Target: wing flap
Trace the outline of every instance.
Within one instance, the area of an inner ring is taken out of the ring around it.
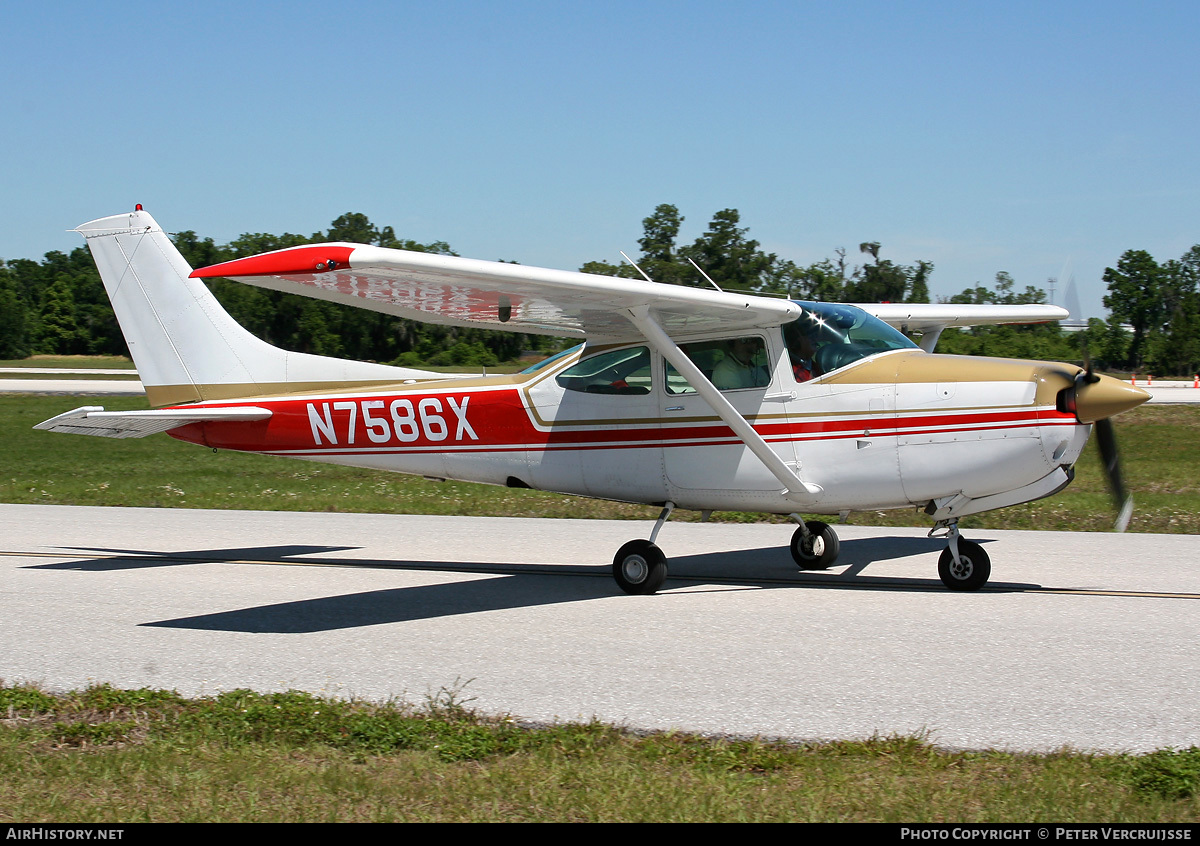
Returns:
[[[85,406],[64,413],[35,425],[35,429],[60,433],[79,434],[112,438],[139,438],[173,429],[190,423],[210,421],[253,421],[271,418],[271,410],[257,407],[235,407],[182,409],[178,408],[140,411],[104,411],[103,407]]]

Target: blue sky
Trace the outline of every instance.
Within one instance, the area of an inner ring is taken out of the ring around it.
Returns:
[[[1161,262],[1200,242],[1200,50],[1200,4],[1189,2],[565,2],[142,3],[29,3],[0,1],[0,162],[0,258],[34,258],[81,244],[71,226],[143,203],[169,232],[190,229],[223,243],[244,232],[313,233],[347,210],[420,241],[445,240],[463,256],[565,268],[636,252],[642,221],[660,203],[675,203],[686,218],[681,241],[695,239],[716,211],[733,206],[765,249],[804,265],[875,240],[895,262],[933,261],[932,293],[950,295],[1007,270],[1020,288],[1073,274],[1086,315],[1102,315],[1103,273],[1127,249],[1146,249]]]

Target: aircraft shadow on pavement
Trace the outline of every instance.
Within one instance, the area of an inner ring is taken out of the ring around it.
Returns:
[[[727,551],[670,557],[670,570],[672,577],[684,577],[684,572],[697,576],[735,577],[751,573],[778,578],[783,574],[818,573],[822,571],[799,571],[785,545],[753,549]],[[896,536],[841,540],[838,561],[829,572],[839,572],[848,566],[857,572],[872,564],[883,564],[890,561],[920,555],[932,555],[932,565],[935,569],[937,558],[945,544],[944,540]]]
[[[309,633],[455,616],[462,614],[523,608],[599,599],[612,594],[612,590],[595,580],[550,579],[542,575],[519,574],[482,579],[471,579],[442,584],[413,586],[307,599],[143,624],[143,626],[257,633]]]
[[[106,553],[95,558],[31,565],[29,569],[69,570],[80,571],[106,571],[188,565],[200,563],[249,561],[269,561],[283,563],[302,555],[326,554],[355,549],[351,546],[326,546],[292,545],[281,546],[237,548],[197,551],[164,552],[160,551],[79,547],[59,548],[88,553]]]
[[[285,602],[141,624],[156,627],[256,633],[306,633],[609,598],[620,594],[611,582],[610,567],[603,565],[525,565],[494,563],[308,558],[304,561],[325,566],[465,573],[492,577],[463,579],[439,584],[391,588]],[[758,589],[846,589],[942,593],[946,590],[935,573],[936,557],[930,559],[931,576],[922,578],[862,574],[869,565],[926,553],[940,554],[940,543],[910,536],[846,540],[840,563],[826,571],[798,571],[786,550],[773,547],[678,556],[670,561],[671,574],[662,592],[702,585]],[[243,563],[281,564],[298,554],[346,549],[311,547],[266,547],[254,549],[162,554],[172,563],[238,560]],[[992,582],[987,591],[1019,591],[1040,587],[1032,584]]]

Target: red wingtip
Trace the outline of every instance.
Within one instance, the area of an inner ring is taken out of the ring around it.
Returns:
[[[349,268],[349,257],[355,248],[346,246],[317,245],[296,247],[230,261],[195,270],[190,274],[191,278],[235,277],[242,276],[281,276],[299,274],[313,274]]]

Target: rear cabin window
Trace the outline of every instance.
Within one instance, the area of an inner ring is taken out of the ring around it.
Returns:
[[[521,374],[532,374],[537,372],[544,368],[549,366],[576,352],[582,348],[583,344],[578,344],[574,346],[559,352],[547,358],[532,364],[521,371]]]
[[[603,352],[585,358],[556,376],[556,382],[566,390],[593,393],[620,395],[640,395],[650,393],[652,384],[650,351],[647,347],[641,346]]]

